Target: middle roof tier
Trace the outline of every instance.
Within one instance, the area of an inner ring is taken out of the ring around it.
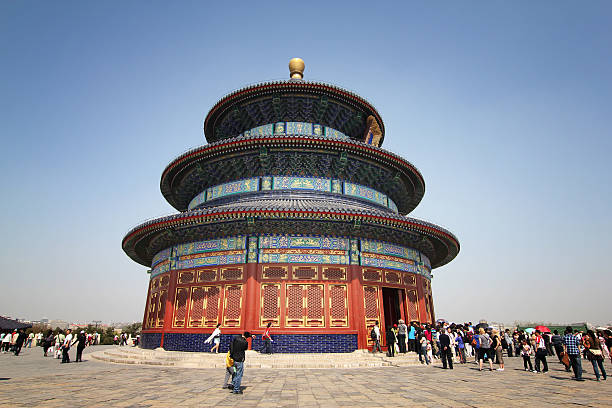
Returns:
[[[179,211],[184,211],[201,205],[210,196],[207,191],[237,181],[257,179],[257,188],[250,187],[251,191],[274,190],[273,185],[281,176],[330,183],[330,193],[341,193],[362,188],[355,194],[348,194],[358,198],[365,191],[366,199],[371,196],[378,203],[402,214],[410,213],[419,203],[424,195],[425,187],[424,179],[414,165],[399,156],[380,148],[353,140],[334,137],[309,135],[245,135],[192,149],[173,160],[163,172],[160,184],[162,193],[169,203]],[[272,183],[270,187],[265,185],[268,181]]]

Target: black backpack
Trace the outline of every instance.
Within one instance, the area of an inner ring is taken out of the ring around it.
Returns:
[[[372,340],[376,340],[377,338],[376,332],[374,328],[371,331],[370,335]]]

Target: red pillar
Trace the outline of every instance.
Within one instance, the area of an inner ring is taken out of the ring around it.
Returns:
[[[259,306],[259,302],[257,298],[259,293],[258,288],[257,275],[258,263],[248,263],[246,267],[245,294],[244,303],[244,321],[242,325],[242,331],[247,331],[254,332],[259,325],[259,312],[258,314]],[[251,343],[249,340],[249,350],[251,347]]]
[[[164,318],[164,322],[162,332],[160,347],[164,347],[164,338],[165,332],[169,330],[172,326],[172,321],[174,305],[174,301],[176,289],[176,285],[178,273],[176,270],[171,270],[169,274],[170,279],[169,284],[167,291],[165,305]]]
[[[367,328],[365,325],[364,302],[364,295],[361,280],[361,266],[353,264],[354,265],[349,265],[349,278],[351,283],[349,287],[350,293],[349,317],[350,321],[350,326],[358,332],[358,349],[367,349]]]
[[[418,303],[419,319],[421,323],[428,322],[429,320],[427,313],[427,309],[425,296],[423,288],[424,280],[423,276],[417,275],[417,291]]]

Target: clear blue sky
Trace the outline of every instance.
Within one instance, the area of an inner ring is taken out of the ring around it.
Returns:
[[[529,2],[381,2],[230,2],[21,2],[0,1],[0,135],[2,139],[0,221],[0,314],[35,319],[43,317],[76,320],[128,321],[142,319],[148,277],[145,268],[131,261],[120,248],[123,234],[144,219],[174,212],[158,191],[161,173],[168,162],[186,149],[205,143],[201,128],[207,111],[222,95],[249,83],[288,77],[287,61],[297,55],[306,61],[305,78],[331,82],[360,93],[376,106],[386,123],[385,148],[402,155],[418,167],[426,179],[426,197],[412,215],[446,226],[460,238],[462,251],[453,263],[434,271],[433,289],[437,315],[451,320],[521,320],[610,322],[610,276],[612,182],[610,123],[612,116],[612,2]]]

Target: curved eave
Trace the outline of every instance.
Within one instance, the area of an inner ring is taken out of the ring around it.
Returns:
[[[399,156],[384,149],[353,140],[344,140],[310,136],[294,136],[268,137],[245,136],[225,140],[191,149],[173,160],[163,171],[160,183],[160,188],[163,195],[170,204],[179,211],[187,211],[187,203],[182,203],[177,201],[173,193],[174,182],[175,176],[197,161],[233,153],[238,151],[257,148],[263,146],[269,147],[308,148],[321,148],[332,151],[347,151],[353,154],[399,168],[409,175],[415,189],[415,198],[411,204],[396,203],[400,208],[400,212],[404,214],[408,213],[414,209],[422,199],[425,189],[424,179],[419,170],[411,163]]]
[[[362,97],[345,89],[330,84],[300,80],[281,81],[265,82],[242,88],[227,95],[218,101],[212,108],[207,115],[204,122],[204,130],[207,141],[212,142],[216,141],[214,137],[214,129],[211,128],[212,124],[228,107],[250,98],[275,92],[291,91],[321,93],[326,93],[347,102],[355,107],[373,114],[374,115],[383,133],[380,142],[381,146],[384,140],[385,132],[384,123],[381,116],[371,103]]]
[[[401,230],[407,232],[419,234],[423,239],[428,238],[435,247],[434,257],[430,260],[433,269],[446,264],[456,257],[460,249],[459,241],[452,233],[443,228],[428,222],[399,215],[395,216],[384,215],[380,212],[374,211],[348,212],[305,210],[282,210],[264,209],[242,210],[237,211],[208,209],[192,211],[169,216],[149,221],[132,229],[124,238],[122,242],[123,249],[130,258],[143,265],[150,266],[153,254],[138,253],[136,247],[142,241],[169,230],[194,227],[202,225],[226,222],[230,221],[247,223],[248,219],[257,219],[259,224],[271,219],[290,219],[335,222],[353,225],[358,221],[362,225],[370,225]],[[178,240],[174,244],[183,243]]]

